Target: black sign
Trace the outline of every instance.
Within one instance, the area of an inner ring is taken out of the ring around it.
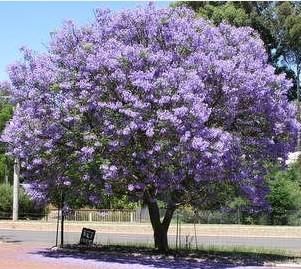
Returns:
[[[89,245],[93,244],[93,242],[95,235],[96,231],[91,229],[85,228],[83,228],[82,231],[80,239],[80,244],[83,245]]]

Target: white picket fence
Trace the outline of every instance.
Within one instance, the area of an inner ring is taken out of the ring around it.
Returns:
[[[127,222],[131,223],[136,222],[144,222],[149,221],[149,217],[147,209],[141,209],[139,208],[135,210],[122,210],[104,209],[100,210],[88,209],[73,210],[65,215],[65,221],[78,222],[82,221],[87,222]],[[57,219],[57,209],[52,209],[44,220],[49,221],[53,221]]]

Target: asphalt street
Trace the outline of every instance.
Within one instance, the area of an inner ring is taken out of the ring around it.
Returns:
[[[178,259],[167,257],[152,257],[134,254],[128,255],[99,253],[63,252],[52,251],[48,248],[55,244],[56,232],[50,231],[38,231],[10,230],[0,229],[0,269],[6,269],[10,268],[17,269],[101,269],[127,269],[131,268],[140,269],[149,269],[153,268],[164,269],[198,269],[200,268],[213,269],[290,269],[301,268],[299,264],[278,264],[274,267],[270,265],[265,266],[264,261],[242,261],[237,264],[229,263],[224,259],[220,260],[200,259]],[[236,245],[284,248],[294,250],[299,249],[300,244],[299,240],[294,239],[272,238],[246,238],[215,236],[201,236],[197,238],[199,245]],[[95,241],[98,243],[153,243],[152,235],[135,234],[137,235],[105,233],[105,234],[97,233]],[[75,243],[79,241],[80,233],[70,232],[65,232],[66,243]],[[174,243],[176,237],[172,236],[169,239],[171,243]],[[183,237],[180,243],[185,244],[185,240]]]
[[[199,236],[197,239],[198,246],[204,245],[231,246],[244,246],[268,248],[272,248],[292,250],[301,250],[301,239],[269,237],[252,237],[206,236]],[[0,241],[11,243],[43,243],[51,246],[55,244],[56,238],[56,232],[52,231],[34,231],[8,230],[2,229],[0,232]],[[110,233],[97,233],[94,242],[102,244],[114,243],[149,244],[153,243],[152,235],[144,234],[140,234],[132,235],[134,234]],[[64,239],[65,237],[65,243],[78,243],[80,238],[80,233],[76,232],[65,232]],[[180,241],[181,245],[185,246],[186,242],[195,245],[194,237],[187,238],[183,236]],[[170,245],[175,244],[176,236],[169,236]]]

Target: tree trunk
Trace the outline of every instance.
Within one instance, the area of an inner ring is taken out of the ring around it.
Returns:
[[[160,218],[160,214],[156,199],[147,199],[147,203],[151,222],[154,233],[154,239],[155,247],[159,252],[164,253],[168,252],[169,247],[168,246],[168,239],[167,234],[168,230],[173,214],[175,210],[175,206],[173,206],[169,205],[166,211],[163,221],[161,222]]]
[[[165,253],[168,252],[169,246],[168,248],[168,243],[167,230],[163,229],[162,225],[161,223],[161,227],[156,227],[154,230],[154,238],[155,248],[159,250],[159,252]]]

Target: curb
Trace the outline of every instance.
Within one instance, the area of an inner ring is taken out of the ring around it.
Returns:
[[[210,237],[217,238],[215,237],[228,238],[267,238],[288,239],[292,239],[301,240],[301,237],[298,237],[290,235],[263,235],[265,234],[260,235],[244,234],[245,235],[239,234],[241,235],[233,234],[224,234],[200,233],[199,232],[198,237]],[[116,231],[111,231],[107,230],[109,231],[97,231],[97,233],[111,234],[128,235],[134,234],[137,235],[152,235],[152,230],[143,232],[137,231],[130,231],[130,230],[125,232],[124,230]],[[54,232],[57,230],[55,229],[38,229],[35,227],[30,227],[26,228],[22,227],[0,227],[0,231],[3,230],[27,231],[46,232]],[[79,233],[81,232],[81,228],[78,230],[73,230],[69,231],[67,225],[65,228],[65,232],[68,233]],[[176,234],[175,232],[171,232],[170,231],[169,236],[175,236]],[[183,236],[186,235],[190,235],[185,233]],[[91,228],[96,228],[92,226]],[[84,227],[85,225],[81,226]]]
[[[269,263],[265,264],[264,265],[264,266],[274,268],[280,267],[283,268],[301,268],[301,264],[288,264],[290,263],[285,264]]]

